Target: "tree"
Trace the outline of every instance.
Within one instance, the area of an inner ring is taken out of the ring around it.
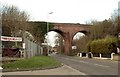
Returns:
[[[1,19],[2,23],[2,35],[8,36],[19,37],[24,37],[24,34],[26,30],[28,27],[28,23],[27,23],[29,19],[29,15],[24,11],[20,11],[17,7],[13,6],[9,6],[5,5],[7,6],[2,6],[0,11],[1,17],[2,21]],[[13,44],[12,42],[11,42],[9,42],[9,48],[11,46],[12,48]],[[18,47],[18,44],[21,44],[16,42],[15,43],[15,47]],[[4,43],[6,43],[5,41]]]
[[[106,20],[105,18],[105,20],[100,22],[96,21],[97,22],[91,23],[93,24],[91,32],[91,38],[92,40],[97,39],[101,39],[106,37],[107,36],[115,36],[116,34],[116,27],[113,23],[111,19]]]
[[[10,31],[12,37],[13,36],[20,36],[20,34],[23,34],[21,32],[26,30],[27,28],[27,22],[29,19],[29,18],[28,14],[24,11],[20,11],[17,7],[13,6],[3,6],[2,9],[1,14],[2,12],[2,27],[6,27],[10,28],[11,32]]]
[[[55,41],[55,45],[59,46],[58,47],[58,51],[62,53],[64,52],[63,49],[64,51],[63,45],[64,47],[63,43],[64,45],[63,38],[60,34],[56,34],[55,36],[56,40]]]
[[[40,43],[44,42],[45,36],[47,32],[47,22],[33,21],[29,21],[28,24],[29,24],[29,28],[28,31],[34,36],[36,41]],[[53,28],[53,23],[49,23],[49,29]]]
[[[85,36],[83,36],[78,39],[73,40],[73,44],[78,47],[77,48],[77,49],[75,53],[76,53],[80,52],[85,53],[87,48],[86,47],[87,44],[89,40],[89,37]]]
[[[120,34],[120,10],[119,12],[120,9],[116,9],[118,10],[114,10],[113,14],[111,16],[111,20],[116,29],[115,31],[115,35],[117,36],[119,32]]]
[[[89,43],[87,46],[87,50],[88,52],[97,53],[113,53],[111,52],[117,53],[116,42],[117,44],[117,38],[113,37],[106,37],[106,38],[94,40],[90,42]]]
[[[100,21],[92,20],[90,24],[94,25],[93,26],[91,32],[91,38],[92,40],[96,39],[105,38],[107,36],[116,36],[114,37],[118,36],[118,33],[120,33],[120,16],[118,14],[118,10],[115,10],[113,14],[112,13],[111,18],[107,19],[103,20],[105,21]]]

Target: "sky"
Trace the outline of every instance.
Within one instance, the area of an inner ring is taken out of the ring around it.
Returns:
[[[118,4],[119,0],[0,0],[0,4],[5,5],[12,5],[16,6],[20,9],[27,12],[30,16],[30,20],[33,21],[47,21],[51,22],[66,23],[77,23],[86,24],[84,23],[88,22],[92,20],[95,20],[102,21],[102,20],[110,18],[111,14],[115,11],[114,10],[118,8]],[[48,14],[51,12],[53,12],[52,14]]]

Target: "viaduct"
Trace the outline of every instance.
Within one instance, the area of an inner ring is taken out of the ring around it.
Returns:
[[[84,24],[80,24],[66,23],[54,23],[53,25],[54,27],[50,30],[53,31],[54,31],[58,33],[63,37],[64,41],[65,49],[64,47],[64,52],[67,56],[68,55],[71,53],[72,49],[72,42],[73,38],[76,33],[81,32],[85,34],[87,36],[91,35],[90,34],[91,26],[89,25]]]

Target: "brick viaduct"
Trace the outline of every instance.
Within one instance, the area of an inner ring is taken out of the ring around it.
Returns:
[[[64,45],[65,45],[64,49],[64,53],[67,55],[69,55],[71,53],[72,49],[72,42],[73,38],[76,33],[81,32],[88,36],[89,36],[91,27],[90,25],[82,24],[78,24],[64,23],[54,23],[53,25],[55,26],[50,30],[53,31],[54,31],[60,34],[61,34],[62,38],[63,36],[64,41]]]

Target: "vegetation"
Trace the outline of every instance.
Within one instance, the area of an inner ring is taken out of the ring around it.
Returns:
[[[56,34],[55,39],[56,37],[55,44],[56,46],[54,47],[57,47],[57,51],[61,53],[65,53],[63,52],[64,50],[63,51],[64,48],[64,44],[63,40],[64,40],[62,36],[60,34]]]
[[[112,52],[116,53],[117,52],[116,48],[117,50],[116,42],[117,44],[117,38],[111,37],[107,37],[103,39],[94,40],[90,42],[87,46],[87,50],[88,52],[97,53],[112,53]]]
[[[33,57],[29,59],[24,59],[9,63],[2,64],[4,65],[2,66],[6,71],[7,69],[14,70],[12,69],[16,70],[20,70],[33,69],[39,69],[50,68],[60,66],[61,64],[57,61],[51,57],[47,56],[35,56],[37,57]]]
[[[105,20],[101,22],[96,21],[92,21],[91,24],[93,24],[92,30],[91,33],[90,40],[93,40],[87,44],[88,49],[87,50],[92,52],[93,53],[110,53],[115,52],[116,54],[117,50],[116,51],[117,47],[120,47],[120,46],[118,42],[120,41],[116,39],[119,39],[117,38],[119,33],[120,33],[120,25],[118,25],[120,20],[117,18],[119,18],[118,14],[115,14],[118,12],[114,12],[111,17],[112,18],[110,18],[107,20]]]
[[[115,36],[118,34],[117,30],[117,26],[114,24],[113,23],[110,18],[109,20],[105,20],[101,22],[96,21],[91,23],[93,23],[93,26],[91,32],[91,40],[100,39],[105,38],[107,36]]]
[[[23,37],[25,37],[24,34],[26,31],[30,33],[34,38],[34,42],[35,40],[37,44],[38,43],[41,44],[39,43],[43,42],[45,36],[44,36],[47,32],[46,33],[47,29],[46,31],[47,26],[47,22],[33,22],[29,21],[29,15],[24,11],[19,10],[16,6],[6,6],[8,5],[4,6],[1,8],[3,10],[0,10],[0,12],[2,16],[0,16],[2,20],[2,28],[3,30],[2,35],[7,36]],[[53,27],[52,23],[49,23],[49,28],[52,28]]]
[[[87,48],[87,51],[91,51],[93,53],[109,53],[118,51],[116,49],[116,47],[119,47],[120,49],[120,44],[118,43],[120,40],[116,40],[118,36],[118,35],[120,32],[120,27],[119,23],[120,25],[120,20],[116,10],[115,10],[111,17],[111,18],[103,20],[105,21],[100,21],[94,20],[89,23],[90,24],[92,25],[91,32],[89,36],[78,39],[80,40],[75,40],[75,42],[78,48],[77,51],[79,52],[83,52],[84,51],[85,53]]]
[[[19,10],[17,7],[13,6],[9,6],[5,5],[7,6],[2,6],[0,10],[1,17],[0,15],[1,20],[0,20],[2,24],[2,35],[5,36],[19,37],[23,37],[25,35],[23,35],[28,27],[26,26],[28,26],[27,22],[29,19],[29,15],[24,11]],[[17,47],[21,47],[18,45],[21,45],[21,43],[14,42],[16,43],[10,42],[4,42],[3,45],[6,44],[6,47],[14,47],[12,46]]]
[[[47,22],[27,22],[29,23],[31,28],[28,30],[31,34],[32,32],[32,34],[35,38],[37,41],[38,42],[40,43],[44,41],[45,35],[47,32]],[[51,23],[49,23],[49,28],[50,30],[53,26],[53,24]]]
[[[21,32],[26,30],[28,24],[27,23],[28,19],[29,21],[29,15],[24,11],[20,11],[17,7],[13,6],[4,6],[0,9],[2,9],[1,13],[2,15],[2,27],[4,27],[5,29],[5,27],[9,28],[10,32],[8,34],[10,34],[10,36],[22,36],[22,33]],[[8,31],[3,32],[6,34],[2,34],[5,35],[8,33],[5,33],[6,32]]]
[[[77,39],[74,41],[73,42],[74,45],[77,46],[76,53],[80,52],[85,53],[86,53],[87,49],[86,51],[87,47],[86,49],[86,45],[89,41],[89,38],[87,36],[83,36],[79,39]]]

